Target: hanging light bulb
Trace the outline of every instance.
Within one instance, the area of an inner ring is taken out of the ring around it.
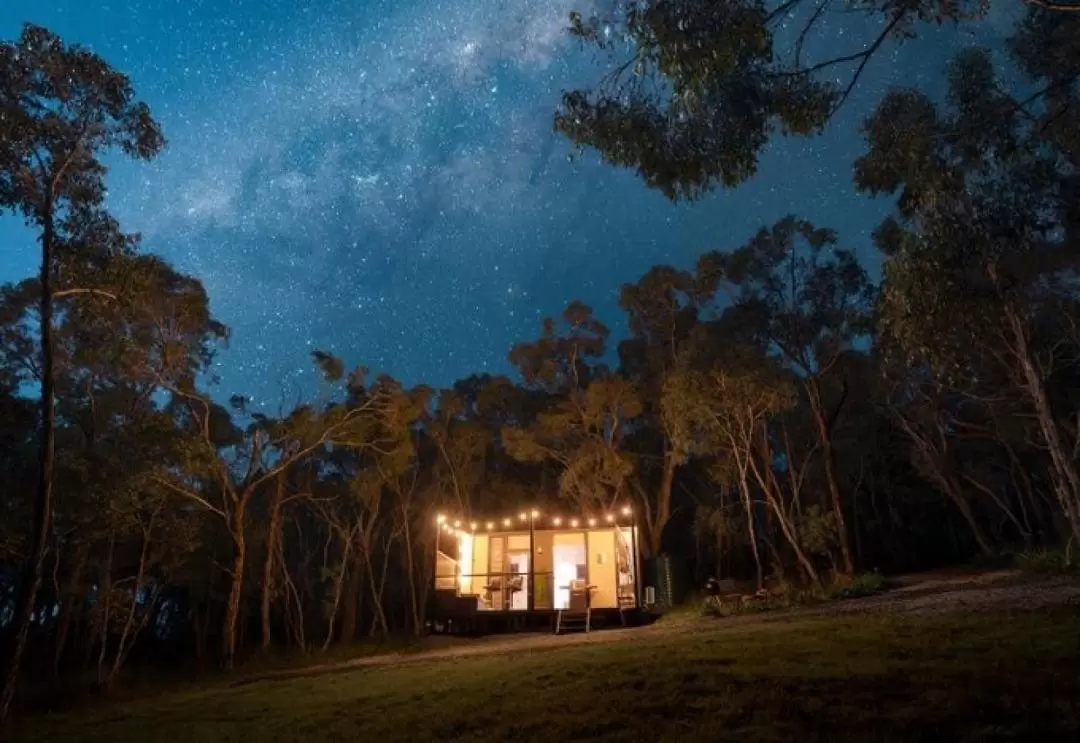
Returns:
[[[442,524],[444,523],[446,519],[445,515],[441,514],[439,514],[436,518],[436,523],[438,524]]]
[[[614,517],[612,514],[608,514],[604,517],[607,523],[611,523],[614,521]]]
[[[588,525],[591,527],[596,525],[596,519],[594,518],[589,518],[588,521]]]
[[[508,527],[512,525],[512,520],[508,518],[505,518],[503,522],[504,526]]]
[[[622,513],[625,517],[631,515],[632,512],[631,507],[627,506],[622,508]]]
[[[477,529],[478,525],[475,521],[471,525],[471,530],[474,531]]]
[[[562,519],[558,517],[554,517],[556,518],[553,518],[552,522],[554,526],[559,526],[561,525]]]
[[[462,523],[458,520],[455,520],[454,523],[454,527],[456,528],[460,528],[461,524]]]
[[[524,511],[519,514],[519,520],[524,521],[527,519],[527,515]]]
[[[571,527],[576,528],[578,527],[579,523],[577,519],[572,519],[570,523]]]
[[[490,530],[494,528],[494,526],[493,522],[487,522],[486,527],[487,530]]]

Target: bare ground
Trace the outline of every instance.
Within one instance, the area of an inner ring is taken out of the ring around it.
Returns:
[[[1080,578],[1033,578],[1012,570],[981,572],[950,570],[899,577],[891,581],[892,588],[875,596],[837,601],[821,606],[739,615],[718,619],[690,615],[644,627],[606,630],[585,634],[557,635],[540,633],[472,639],[445,637],[429,637],[431,648],[419,651],[383,654],[344,661],[254,675],[235,681],[236,685],[330,674],[364,667],[398,665],[512,653],[518,655],[577,645],[625,642],[651,635],[699,631],[707,621],[710,631],[817,616],[869,615],[930,616],[954,613],[973,613],[1010,610],[1031,611],[1069,604],[1080,604]]]

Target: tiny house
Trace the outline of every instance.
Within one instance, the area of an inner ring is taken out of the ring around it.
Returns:
[[[479,632],[534,628],[550,624],[556,631],[566,621],[583,619],[586,630],[594,621],[628,623],[640,607],[638,530],[632,509],[625,507],[604,513],[573,517],[546,515],[534,509],[498,519],[464,518],[438,515],[436,532],[435,601],[431,617],[435,631]]]

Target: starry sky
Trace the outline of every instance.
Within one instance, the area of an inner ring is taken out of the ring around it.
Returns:
[[[859,89],[823,136],[774,140],[752,182],[689,205],[676,205],[590,154],[569,160],[570,146],[551,130],[561,91],[598,80],[605,62],[564,34],[569,10],[588,11],[604,0],[106,0],[5,0],[0,5],[0,38],[14,38],[25,21],[43,24],[69,41],[89,46],[131,77],[139,97],[149,103],[170,144],[151,164],[116,163],[110,176],[109,206],[127,230],[141,232],[145,246],[205,282],[215,314],[233,330],[230,343],[217,360],[221,397],[241,392],[274,409],[318,385],[308,353],[319,348],[414,384],[446,385],[473,372],[506,372],[510,345],[537,336],[540,320],[580,297],[619,333],[618,288],[660,262],[688,268],[702,251],[739,246],[760,226],[791,212],[835,229],[876,274],[878,263],[869,235],[890,204],[856,195],[851,184],[852,161],[863,151],[857,125],[888,85],[938,86],[946,59],[964,44],[1001,42],[1016,8],[995,0],[989,19],[965,31],[926,28],[918,41],[889,46],[865,73]],[[0,281],[18,281],[35,271],[35,237],[12,218],[0,218]],[[837,12],[814,42],[819,53],[852,51],[877,26],[858,15]]]

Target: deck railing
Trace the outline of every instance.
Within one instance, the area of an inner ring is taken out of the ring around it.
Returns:
[[[529,609],[529,602],[527,589],[530,574],[526,572],[500,572],[502,573],[451,574],[437,574],[435,580],[436,588],[456,589],[458,594],[476,596],[479,610],[502,611]],[[554,572],[541,572],[532,574],[532,609],[549,609],[554,607]]]

